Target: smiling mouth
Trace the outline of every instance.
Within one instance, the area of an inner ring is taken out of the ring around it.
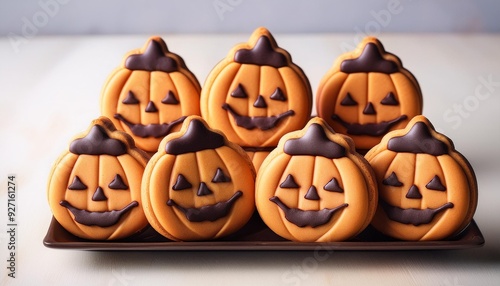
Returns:
[[[209,221],[213,222],[222,217],[226,216],[229,212],[235,201],[243,195],[243,191],[237,191],[233,196],[226,201],[215,203],[217,204],[203,206],[199,208],[195,208],[183,207],[176,203],[174,200],[170,199],[166,202],[168,206],[172,206],[176,208],[182,212],[190,222],[198,222]]]
[[[120,114],[116,113],[113,117],[121,121],[130,128],[131,132],[136,136],[143,138],[151,137],[158,138],[163,137],[169,133],[173,126],[183,122],[186,117],[187,116],[183,116],[169,123],[142,125],[144,124],[136,124],[132,123],[125,118]]]
[[[253,130],[251,129],[257,128],[263,131],[268,130],[273,128],[283,119],[289,116],[292,116],[296,113],[292,110],[289,110],[280,114],[276,116],[271,116],[267,117],[263,116],[256,116],[254,117],[239,115],[229,104],[225,103],[222,106],[223,109],[227,111],[232,115],[235,120],[237,125],[244,128],[248,130]]]
[[[414,208],[404,209],[394,206],[389,205],[387,202],[380,200],[381,204],[388,217],[392,220],[400,223],[407,224],[413,224],[414,226],[418,226],[422,224],[427,224],[431,222],[435,216],[437,214],[449,208],[453,208],[454,204],[450,202],[446,203],[441,206],[437,208],[417,209]]]
[[[106,211],[102,212],[95,212],[79,209],[73,206],[66,200],[61,200],[60,205],[68,209],[75,217],[75,221],[81,224],[88,226],[93,226],[106,227],[114,225],[119,221],[123,214],[124,214],[133,208],[138,206],[140,204],[136,201],[133,201],[123,208],[119,210]]]
[[[381,136],[387,133],[391,127],[400,122],[407,119],[407,115],[402,115],[394,119],[387,121],[383,121],[379,123],[369,123],[365,124],[353,123],[349,123],[345,121],[338,115],[335,114],[331,116],[331,119],[338,122],[347,129],[347,133],[353,135]]]
[[[314,228],[315,227],[326,224],[338,210],[342,209],[348,206],[347,202],[334,208],[325,208],[317,211],[311,210],[301,210],[297,208],[290,208],[283,203],[277,196],[272,196],[269,200],[275,203],[282,209],[285,214],[285,218],[290,222],[300,227],[310,226]]]

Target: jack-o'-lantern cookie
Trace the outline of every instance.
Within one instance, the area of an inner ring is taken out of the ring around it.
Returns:
[[[404,128],[413,117],[422,113],[423,103],[420,87],[414,76],[402,66],[401,60],[393,54],[386,52],[380,41],[373,37],[366,37],[358,46],[356,50],[343,54],[337,59],[332,67],[324,76],[319,85],[316,100],[316,107],[318,115],[327,121],[329,125],[333,127],[335,131],[348,135],[353,139],[358,150],[368,150],[379,142],[388,131]]]
[[[370,150],[365,156],[372,166],[377,177],[379,193],[379,205],[371,224],[379,231],[392,237],[404,240],[439,240],[452,236],[465,228],[471,221],[476,208],[477,200],[477,183],[472,167],[462,155],[456,151],[451,140],[442,134],[438,133],[427,119],[421,115],[412,119],[406,128],[393,131],[384,136],[381,142]]]
[[[290,54],[278,46],[274,38],[268,30],[262,27],[255,30],[247,43],[239,44],[232,48],[226,58],[217,64],[210,73],[203,87],[201,95],[201,112],[203,117],[211,127],[222,131],[230,141],[244,147],[276,147],[280,137],[289,132],[303,128],[310,117],[312,106],[312,94],[309,82],[303,71],[293,63]]]
[[[249,219],[254,211],[254,189],[255,171],[249,158],[241,148],[235,144],[228,141],[222,133],[209,128],[205,121],[199,116],[189,116],[183,124],[180,131],[168,135],[162,140],[157,153],[153,155],[146,168],[142,184],[144,208],[148,220],[153,228],[158,232],[169,239],[186,241],[215,239],[229,234],[241,228]]]
[[[129,52],[124,58],[122,63],[109,77],[102,91],[101,106],[101,113],[112,120],[117,128],[130,134],[134,139],[138,147],[148,152],[155,152],[164,136],[173,131],[179,130],[182,122],[187,115],[200,115],[199,100],[201,87],[195,76],[191,73],[180,56],[169,51],[164,41],[159,37],[150,37],[142,49]]]
[[[50,175],[48,185],[48,199],[50,207],[56,220],[67,230],[78,237],[97,240],[108,240],[126,237],[142,229],[147,225],[147,220],[143,212],[141,200],[141,180],[148,158],[146,153],[135,147],[133,139],[127,134],[121,131],[117,131],[109,119],[102,117],[93,121],[86,133],[72,141],[69,147],[55,163]]]
[[[377,193],[374,175],[368,162],[354,150],[354,145],[349,137],[336,133],[319,117],[310,120],[304,129],[286,134],[280,141],[276,149],[271,152],[260,167],[256,182],[256,207],[263,220],[269,228],[279,235],[290,240],[305,242],[322,242],[346,240],[358,234],[369,224],[377,206]]]

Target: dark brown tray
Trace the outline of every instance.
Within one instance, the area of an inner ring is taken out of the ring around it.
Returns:
[[[181,242],[170,241],[157,233],[152,227],[148,227],[139,233],[122,240],[110,241],[92,241],[79,238],[69,233],[53,218],[43,242],[46,247],[60,249],[123,251],[150,250],[173,251],[208,251],[231,250],[240,250],[244,251],[253,250],[281,251],[286,250],[332,250],[341,251],[345,250],[368,251],[407,250],[429,250],[462,249],[480,247],[486,242],[474,220],[461,234],[449,240],[413,242],[396,240],[386,236],[369,227],[350,241],[323,243],[299,243],[286,240],[273,233],[263,222],[256,213],[247,224],[237,232],[225,238],[211,241]]]

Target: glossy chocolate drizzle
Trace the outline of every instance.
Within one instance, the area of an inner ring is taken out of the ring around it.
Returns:
[[[380,136],[386,134],[392,126],[408,118],[405,114],[398,117],[388,121],[383,121],[379,123],[365,123],[367,124],[351,123],[347,122],[338,115],[335,114],[331,116],[331,119],[338,122],[347,129],[347,134],[354,135]]]
[[[280,121],[285,118],[291,116],[295,115],[295,111],[291,110],[286,111],[276,116],[271,116],[267,117],[263,116],[257,116],[253,117],[240,115],[238,112],[236,112],[229,104],[225,103],[222,106],[223,109],[227,111],[232,115],[238,126],[250,130],[257,128],[263,131],[271,129],[277,126]]]
[[[450,202],[446,203],[441,206],[437,208],[417,209],[414,208],[404,209],[394,206],[389,205],[386,201],[380,200],[380,204],[386,213],[389,218],[394,221],[405,224],[412,224],[416,226],[430,223],[437,214],[449,208],[453,208],[454,204]]]
[[[255,45],[252,49],[241,49],[236,51],[234,57],[234,61],[240,63],[245,64],[266,65],[271,66],[277,68],[283,67],[288,65],[288,61],[286,56],[282,53],[278,52],[273,45],[270,39],[266,36],[261,36],[257,41]]]
[[[303,210],[296,208],[291,208],[285,205],[277,196],[272,196],[269,200],[276,204],[284,213],[287,220],[292,223],[300,227],[304,227],[309,226],[313,228],[328,223],[336,212],[348,206],[347,202],[334,208],[325,208],[317,211],[311,210]]]
[[[115,114],[114,117],[122,122],[129,127],[132,133],[136,136],[143,138],[152,137],[156,138],[160,138],[165,136],[170,133],[170,131],[174,126],[183,122],[186,117],[187,116],[183,116],[169,123],[153,124],[144,125],[139,123],[133,123],[128,120],[120,114]]]
[[[178,70],[178,65],[175,59],[168,56],[168,50],[166,45],[164,41],[151,40],[143,54],[139,54],[131,55],[125,60],[125,67],[131,70],[159,71],[168,72],[173,72]]]
[[[75,221],[79,223],[87,226],[91,226],[108,227],[116,224],[122,216],[133,208],[138,206],[140,204],[136,201],[133,201],[123,208],[119,210],[106,211],[102,212],[95,212],[79,209],[73,206],[68,202],[68,201],[64,200],[60,202],[60,205],[68,209],[75,217]]]
[[[196,152],[208,149],[215,149],[221,147],[225,145],[224,137],[220,134],[209,130],[200,120],[194,119],[191,120],[187,129],[185,133],[180,137],[167,142],[165,149],[166,153],[176,155],[188,153],[192,152]]]
[[[399,69],[397,64],[392,61],[384,59],[376,44],[372,43],[368,43],[364,48],[361,54],[358,58],[345,60],[342,62],[340,68],[342,72],[347,73],[361,73],[376,72],[388,74],[398,72]]]
[[[447,145],[443,142],[433,137],[428,126],[423,122],[417,122],[410,130],[405,136],[391,138],[388,142],[387,148],[392,151],[398,152],[402,152],[415,153],[415,154],[422,153],[437,156],[449,153]]]
[[[108,155],[117,156],[122,155],[127,153],[127,147],[122,141],[115,139],[109,137],[104,128],[98,125],[94,125],[86,136],[82,138],[76,139],[70,143],[69,151],[75,154],[82,155],[82,154],[93,155]]]
[[[318,124],[311,124],[305,134],[301,138],[291,139],[285,142],[284,149],[284,153],[291,155],[303,155],[320,156],[332,159],[344,157],[346,153],[346,149],[342,146],[330,140],[327,136],[323,128]]]
[[[167,200],[167,205],[174,207],[181,211],[186,217],[190,222],[197,222],[210,221],[212,222],[227,215],[237,199],[243,195],[243,191],[237,191],[232,197],[225,201],[219,202],[215,204],[211,205],[206,205],[199,208],[189,207],[185,207],[181,206],[172,199]]]

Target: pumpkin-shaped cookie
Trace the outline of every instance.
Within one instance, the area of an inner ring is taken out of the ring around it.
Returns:
[[[228,53],[227,57],[217,64],[210,73],[203,87],[201,95],[201,111],[203,117],[211,127],[222,131],[230,141],[244,147],[275,147],[281,136],[291,131],[301,129],[308,121],[312,107],[312,95],[309,82],[302,70],[296,65],[292,61],[289,53],[278,46],[275,40],[268,30],[264,28],[258,28],[254,32],[247,43],[237,45]]]
[[[269,228],[279,235],[290,240],[305,242],[322,242],[347,240],[360,232],[369,224],[377,205],[376,181],[369,164],[362,156],[355,152],[353,143],[348,137],[334,132],[320,117],[312,118],[304,129],[286,134],[280,141],[276,149],[271,152],[260,167],[256,182],[256,206],[260,215]]]
[[[67,230],[76,236],[87,239],[108,240],[126,237],[144,228],[147,224],[147,220],[143,212],[141,200],[141,182],[144,169],[148,160],[148,156],[134,145],[132,138],[124,132],[117,131],[109,119],[102,117],[93,121],[88,131],[71,142],[68,150],[64,152],[54,165],[49,178],[48,187],[48,199],[50,207],[56,220]]]
[[[422,113],[423,105],[421,91],[418,83],[414,76],[402,66],[401,60],[397,56],[386,52],[380,41],[373,37],[366,37],[359,45],[355,51],[341,55],[320,82],[316,99],[316,107],[318,116],[323,118],[338,132],[349,135],[354,140],[356,147],[361,150],[367,150],[379,143],[382,137],[389,131],[404,128],[411,118]]]
[[[254,187],[255,173],[251,161],[242,149],[234,143],[229,142],[221,132],[210,129],[200,116],[190,116],[184,122],[180,131],[166,136],[160,145],[158,151],[150,160],[145,171],[142,185],[144,208],[149,222],[158,232],[169,239],[186,241],[213,239],[227,235],[242,227],[249,219],[254,211]]]
[[[179,130],[182,122],[187,115],[200,115],[199,104],[200,86],[196,78],[189,70],[180,56],[169,51],[164,41],[159,37],[150,37],[142,49],[129,52],[125,57],[121,65],[109,77],[102,91],[101,106],[101,114],[111,119],[117,128],[130,134],[134,139],[138,147],[148,152],[155,152],[164,136],[173,131]]]
[[[440,240],[456,234],[465,228],[471,221],[476,208],[477,200],[477,183],[472,167],[464,157],[454,149],[452,141],[442,134],[438,133],[424,116],[418,116],[413,118],[405,129],[393,131],[384,136],[381,142],[368,152],[365,156],[372,166],[377,177],[379,192],[379,205],[372,222],[373,226],[384,234],[403,240]]]

